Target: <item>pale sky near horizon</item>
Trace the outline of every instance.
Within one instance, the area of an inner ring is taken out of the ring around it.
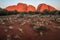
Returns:
[[[10,5],[17,5],[19,3],[26,3],[28,6],[29,4],[34,6],[37,7],[38,5],[39,4],[44,3],[52,6],[59,10],[60,10],[60,0],[0,0],[0,7],[3,8],[4,8]]]

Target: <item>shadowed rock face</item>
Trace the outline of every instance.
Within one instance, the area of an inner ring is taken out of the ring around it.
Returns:
[[[6,10],[10,11],[17,10],[19,12],[27,12],[32,11],[38,11],[42,12],[46,9],[52,11],[57,10],[53,7],[45,4],[39,4],[37,8],[37,10],[36,9],[34,6],[30,5],[26,6],[28,5],[23,3],[19,3],[15,6],[16,5],[6,7]]]
[[[56,10],[54,7],[48,6],[50,11]]]
[[[36,11],[36,8],[34,6],[30,5],[27,7],[27,12],[30,11]]]
[[[52,11],[57,10],[53,7],[45,4],[39,4],[37,8],[37,11],[43,12],[44,10],[48,10]]]

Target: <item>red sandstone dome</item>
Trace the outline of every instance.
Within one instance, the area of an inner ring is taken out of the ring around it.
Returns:
[[[37,8],[37,11],[43,12],[44,10],[48,10],[52,11],[57,10],[53,7],[45,4],[39,4]]]
[[[28,5],[23,3],[19,3],[16,5],[6,7],[6,10],[10,11],[17,10],[19,12],[27,12],[32,11],[36,11],[36,8],[34,6],[30,5],[26,6]],[[52,11],[57,10],[53,7],[45,4],[39,4],[37,8],[37,11],[43,12],[45,9]]]
[[[22,3],[18,3],[17,5],[17,9],[15,9],[19,12],[26,12],[27,8],[27,4]]]
[[[15,6],[9,6],[5,8],[6,10],[11,11],[17,10],[19,12],[26,12],[27,10],[27,4],[21,3],[19,3]]]
[[[25,12],[32,11],[36,11],[35,7],[31,5],[27,6],[28,5],[23,3],[19,3],[15,6],[9,6],[5,9],[9,11],[17,10],[19,12]]]
[[[36,8],[34,6],[30,5],[27,7],[27,12],[32,11],[36,11]]]
[[[16,6],[14,5],[12,6],[8,6],[6,9],[6,10],[11,11],[12,11],[16,10]]]
[[[56,10],[54,7],[48,6],[50,11]]]

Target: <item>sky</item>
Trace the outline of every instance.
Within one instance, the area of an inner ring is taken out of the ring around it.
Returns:
[[[2,8],[6,8],[8,6],[13,5],[17,5],[19,3],[24,3],[28,5],[30,4],[31,5],[35,6],[37,9],[38,4],[44,3],[52,6],[59,10],[60,10],[60,0],[0,0],[0,7]]]

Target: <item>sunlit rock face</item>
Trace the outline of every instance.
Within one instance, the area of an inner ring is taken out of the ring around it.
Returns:
[[[15,9],[19,12],[26,12],[27,8],[27,4],[19,3],[17,5],[17,9]]]
[[[48,10],[52,11],[56,10],[54,7],[47,5],[43,3],[44,4],[39,4],[37,8],[37,9],[32,5],[28,5],[23,3],[19,3],[16,5],[9,6],[5,8],[6,10],[11,11],[17,10],[19,12],[25,12],[34,11],[32,12],[38,11],[43,12],[44,10]]]
[[[48,10],[52,11],[57,10],[53,7],[45,4],[39,4],[37,8],[37,11],[43,12],[44,10]]]
[[[36,11],[36,8],[34,6],[30,5],[28,5],[27,8],[27,12],[31,11],[35,12],[33,11]]]
[[[6,10],[11,11],[17,10],[19,12],[27,12],[32,11],[36,11],[36,8],[34,6],[30,5],[26,6],[28,5],[23,3],[19,3],[15,6],[8,6],[6,9]]]
[[[48,6],[45,4],[39,4],[37,8],[37,11],[41,11],[41,12],[46,9],[48,9]]]
[[[11,11],[12,11],[16,10],[16,6],[14,5],[12,6],[8,6],[6,9],[6,10]]]
[[[19,3],[15,6],[9,6],[5,8],[6,10],[11,11],[17,10],[19,12],[26,12],[27,10],[27,4],[21,3]]]

